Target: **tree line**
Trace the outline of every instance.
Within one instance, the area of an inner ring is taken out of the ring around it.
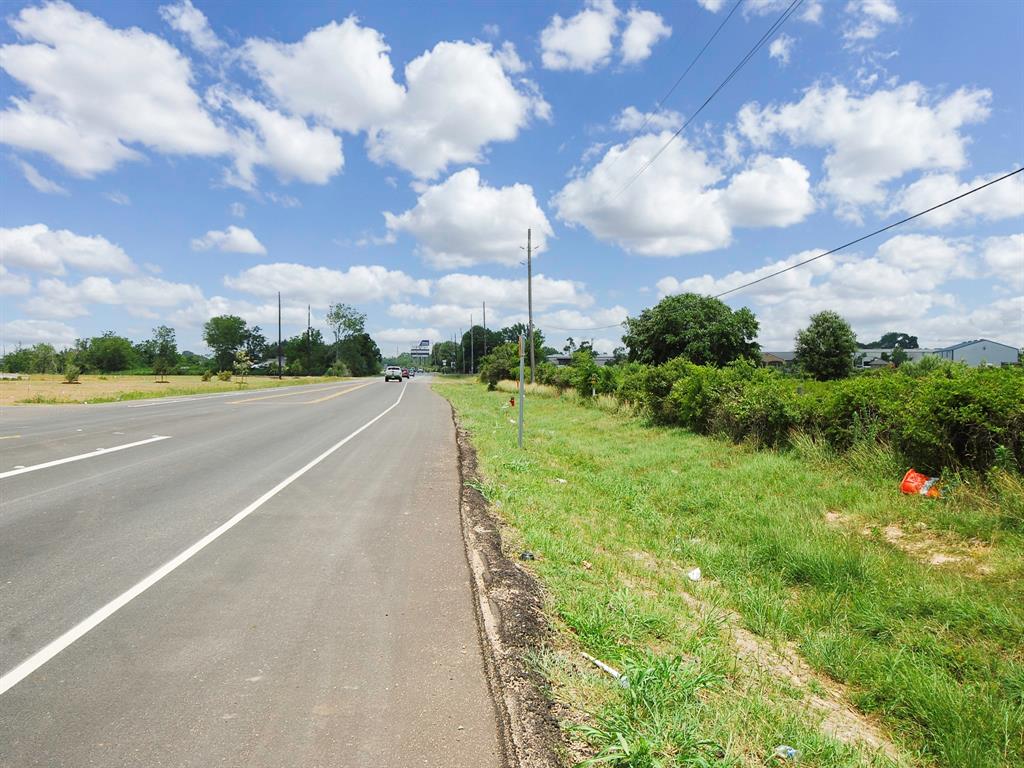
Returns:
[[[733,309],[718,299],[691,293],[685,293],[667,297],[624,322],[623,346],[613,351],[613,362],[633,362],[657,366],[680,357],[696,365],[722,367],[739,360],[762,365],[762,351],[756,340],[760,324],[750,308]],[[795,337],[793,371],[819,380],[845,379],[854,373],[857,348],[883,347],[895,349],[889,360],[896,366],[907,360],[906,349],[917,349],[917,337],[891,331],[872,344],[859,344],[849,323],[836,312],[824,311],[811,316],[806,327],[799,330]],[[518,377],[518,332],[513,339],[499,336],[494,340],[502,343],[489,345],[489,355],[479,361],[478,369],[486,381]],[[586,341],[578,345],[570,337],[563,351],[578,361],[585,357],[592,358],[594,352]],[[537,366],[546,364],[544,357],[558,351],[546,346]]]
[[[72,346],[60,351],[47,342],[18,348],[0,357],[0,366],[6,372],[51,374],[86,373],[193,374],[229,372],[237,368],[239,360],[243,360],[247,371],[277,373],[277,344],[268,340],[259,325],[249,326],[244,319],[235,315],[220,315],[209,319],[203,326],[203,339],[213,353],[208,356],[178,350],[175,329],[164,325],[154,328],[150,338],[136,342],[110,331],[99,336],[76,340]],[[321,375],[357,376],[377,374],[381,368],[381,352],[365,329],[366,315],[346,304],[333,304],[325,318],[334,338],[328,343],[318,329],[310,329],[282,341],[282,368],[287,375]]]

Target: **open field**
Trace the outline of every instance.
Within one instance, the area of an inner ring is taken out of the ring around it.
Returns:
[[[993,487],[964,485],[941,501],[899,495],[900,469],[884,449],[868,446],[837,459],[807,441],[786,452],[758,450],[674,428],[654,428],[606,403],[583,407],[573,397],[539,393],[527,400],[527,449],[516,450],[514,412],[505,407],[510,394],[467,382],[439,382],[435,387],[452,402],[478,453],[482,492],[511,528],[504,532],[508,551],[530,550],[537,559],[527,565],[546,588],[557,641],[535,659],[552,684],[576,757],[598,756],[612,766],[764,766],[778,745],[791,745],[802,753],[801,764],[819,766],[1010,766],[1024,763],[1024,490],[1017,476],[995,474]],[[631,685],[624,689],[579,656],[580,649],[625,671]],[[702,570],[698,582],[687,576],[697,566]]]
[[[242,387],[237,381],[223,382],[215,378],[204,383],[200,376],[167,376],[165,383],[158,382],[156,376],[83,375],[78,384],[67,384],[60,375],[33,374],[19,380],[0,380],[0,405],[31,403],[98,403],[150,398],[224,392],[341,381],[346,379],[326,377],[287,377],[281,380],[274,377],[249,376]]]

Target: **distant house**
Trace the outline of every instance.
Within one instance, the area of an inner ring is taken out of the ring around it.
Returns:
[[[987,339],[975,339],[935,350],[935,354],[944,359],[956,362],[961,362],[973,368],[982,365],[1001,366],[1017,364],[1019,352],[1017,348]]]
[[[770,368],[783,369],[792,364],[795,358],[795,352],[778,351],[774,352],[770,351],[764,351],[761,357],[763,365]]]

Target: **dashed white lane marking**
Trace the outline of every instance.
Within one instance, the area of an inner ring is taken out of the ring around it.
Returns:
[[[404,395],[405,386],[396,401],[376,416],[335,444],[265,493],[249,505],[141,581],[105,605],[8,672],[0,678],[0,696],[115,613],[135,598],[150,588],[251,514],[284,489],[386,415],[399,405]]]
[[[0,473],[0,480],[13,476],[95,457],[135,447],[168,439],[172,436],[160,435],[155,435],[151,438],[108,448],[99,448],[91,452],[29,466],[24,466]]]

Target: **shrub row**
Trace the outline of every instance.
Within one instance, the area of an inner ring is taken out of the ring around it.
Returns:
[[[935,361],[872,372],[839,381],[814,382],[781,375],[775,371],[739,361],[722,368],[694,365],[681,357],[656,367],[633,363],[599,368],[588,358],[566,368],[538,366],[538,381],[564,389],[572,386],[582,395],[609,394],[641,411],[656,423],[680,426],[702,434],[718,434],[768,447],[787,446],[795,431],[803,431],[843,452],[864,441],[883,441],[892,445],[910,465],[929,472],[962,467],[984,470],[994,467],[1024,472],[1024,368],[974,368]]]

